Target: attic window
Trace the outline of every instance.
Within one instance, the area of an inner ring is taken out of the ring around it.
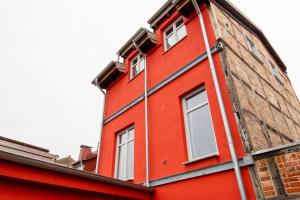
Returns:
[[[165,50],[167,50],[173,46],[178,42],[184,38],[187,34],[185,24],[184,26],[183,18],[180,18],[171,25],[164,31],[164,38]]]
[[[277,69],[273,63],[269,60],[269,63],[271,72],[278,82],[279,81],[281,84],[281,80],[280,75]]]
[[[130,79],[133,79],[135,77],[144,70],[146,62],[145,64],[145,57],[141,54],[140,54],[134,58],[131,62],[130,69]]]
[[[249,49],[257,58],[261,58],[260,57],[259,53],[255,44],[252,40],[248,39],[250,38],[245,35],[245,39]]]

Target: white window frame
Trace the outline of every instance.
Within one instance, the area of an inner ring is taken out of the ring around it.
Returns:
[[[163,33],[164,41],[164,47],[165,51],[166,51],[174,46],[180,41],[184,39],[186,37],[187,33],[186,27],[184,21],[182,17],[179,17],[178,19],[169,26],[167,27]],[[167,42],[167,37],[166,33],[171,27],[173,28],[173,32],[170,34],[169,35],[169,36],[173,34],[175,35],[175,42],[172,46],[168,47]],[[180,29],[183,25],[185,29],[185,35],[180,39],[178,39],[178,35],[177,33],[178,29]],[[181,20],[183,20],[182,26],[181,24],[179,27],[176,27],[176,23]]]
[[[272,74],[275,78],[275,79],[281,83],[281,77],[279,72],[276,67],[273,63],[273,62],[270,61],[272,60],[268,60],[269,65],[270,69],[270,70]]]
[[[256,45],[249,37],[244,34],[245,39],[248,47],[249,51],[253,54],[258,58],[261,59],[261,58],[260,54]]]
[[[185,128],[186,138],[188,153],[188,157],[189,161],[182,164],[187,164],[192,163],[196,161],[202,160],[207,158],[215,156],[219,156],[219,151],[214,128],[213,121],[211,114],[210,105],[209,106],[208,95],[207,97],[207,101],[195,107],[188,111],[187,108],[187,104],[186,106],[187,99],[196,94],[201,92],[206,91],[204,87],[201,88],[196,90],[187,95],[182,98],[182,103],[184,118],[184,122]],[[213,130],[214,141],[215,141],[216,152],[215,152],[205,155],[195,158],[193,158],[192,154],[191,135],[190,137],[189,123],[187,115],[187,113],[199,108],[203,107],[203,106],[207,105],[209,110],[210,116],[211,125]]]
[[[117,134],[116,152],[115,166],[114,175],[114,176],[117,180],[118,178],[118,173],[119,165],[118,167],[119,159],[119,150],[120,146],[125,145],[126,145],[125,148],[126,153],[125,154],[125,165],[124,169],[125,177],[126,177],[124,181],[134,180],[134,163],[133,166],[133,176],[131,177],[127,177],[127,151],[128,143],[132,141],[133,141],[134,144],[135,135],[134,127],[131,127]],[[126,135],[126,139],[125,143],[120,144],[120,136],[125,133]],[[134,132],[133,139],[128,140],[129,132],[131,130],[133,130]],[[134,161],[134,151],[133,153],[133,163]]]
[[[146,65],[146,56],[142,55],[143,54],[138,54],[138,55],[134,57],[131,61],[130,66],[130,80],[136,77],[137,76],[145,69]],[[136,66],[138,70],[137,74],[133,75],[133,67]],[[144,61],[144,68],[142,69],[140,69],[140,64],[143,59]],[[137,62],[134,66],[133,64],[133,61],[136,60],[137,58]]]

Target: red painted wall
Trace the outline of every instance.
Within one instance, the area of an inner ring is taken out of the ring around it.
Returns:
[[[149,110],[149,122],[150,180],[153,180],[183,172],[214,165],[223,162],[230,161],[231,159],[214,85],[208,61],[206,60],[148,98]],[[183,96],[201,86],[205,86],[208,96],[217,142],[220,156],[206,159],[187,165],[181,163],[188,161],[187,148],[185,134],[181,100]],[[188,35],[165,53],[164,50],[162,34],[166,27],[180,17],[179,13],[175,13],[159,26],[155,32],[159,40],[159,44],[146,58],[148,73],[148,88],[152,87],[206,51],[198,18],[196,15],[188,19],[184,19]],[[100,174],[113,177],[115,165],[116,147],[116,134],[132,124],[135,129],[135,144],[134,183],[145,183],[145,135],[144,112],[144,102],[141,102],[104,126],[102,139],[100,161]],[[234,172],[230,171],[166,185],[155,188],[154,199],[195,199],[194,197],[201,197],[205,199],[240,199]],[[131,60],[138,52],[133,52],[125,61],[127,72],[107,90],[107,97],[105,113],[105,119],[139,96],[143,94],[144,76],[143,72],[132,80],[129,80],[129,64]],[[239,157],[244,155],[243,149],[227,88],[219,54],[215,54],[213,57],[230,126],[237,153]],[[208,9],[203,7],[203,14],[211,47],[217,43],[210,20]],[[249,199],[255,199],[248,169],[244,168],[243,175]]]
[[[90,200],[97,199],[101,200],[120,199],[133,199],[150,200],[152,194],[146,191],[142,191],[111,184],[106,182],[101,182],[82,177],[65,174],[49,170],[39,168],[2,160],[0,160],[0,200],[38,200],[42,199],[46,200],[51,199],[67,200],[72,199],[79,200],[86,199]]]

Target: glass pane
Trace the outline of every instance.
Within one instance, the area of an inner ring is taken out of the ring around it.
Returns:
[[[126,140],[126,133],[123,133],[119,135],[119,144],[121,144],[125,142]]]
[[[165,31],[167,37],[168,36],[172,33],[173,33],[173,27],[171,27]]]
[[[132,71],[131,76],[134,77],[138,74],[137,65],[136,65],[132,67]]]
[[[134,139],[134,129],[132,129],[128,131],[128,140],[130,140]]]
[[[177,21],[175,25],[176,25],[176,28],[180,27],[183,23],[183,19],[182,18],[178,21]]]
[[[145,65],[145,60],[143,57],[140,61],[139,66],[139,71],[140,73],[143,69],[144,71]]]
[[[182,26],[177,30],[177,34],[178,40],[182,39],[185,35],[186,37],[186,28],[184,25]]]
[[[134,141],[132,141],[128,143],[127,152],[127,165],[126,167],[127,179],[133,179],[134,167]]]
[[[136,65],[138,61],[138,58],[136,58],[132,61],[132,65]]]
[[[126,145],[123,145],[119,147],[118,158],[118,165],[117,178],[123,180],[127,179],[126,178],[125,171],[125,167],[126,151]]]
[[[188,111],[205,102],[207,102],[207,95],[205,90],[203,91],[202,91],[190,97],[186,100],[187,107],[187,111]]]
[[[167,44],[167,48],[168,48],[174,45],[176,42],[175,34],[171,34],[166,40]]]
[[[216,146],[214,137],[214,133],[213,129],[210,115],[209,106],[207,105],[205,106],[197,109],[188,114],[188,118],[190,133],[190,138],[192,153],[192,158],[196,158],[199,157],[216,152]]]

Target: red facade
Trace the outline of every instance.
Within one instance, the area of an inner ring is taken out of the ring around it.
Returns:
[[[208,60],[204,59],[194,67],[148,96],[149,149],[149,176],[150,182],[163,178],[224,163],[232,160],[229,150],[214,84]],[[180,13],[176,10],[167,18],[155,28],[155,33],[158,43],[146,56],[147,76],[147,86],[148,90],[156,86],[169,76],[182,68],[206,51],[198,17],[194,11],[191,16],[183,18],[186,27],[187,35],[175,45],[166,51],[164,49],[163,33],[167,27],[180,17]],[[103,125],[99,166],[99,174],[104,176],[115,177],[117,134],[129,127],[134,127],[135,134],[134,149],[134,183],[139,184],[146,182],[145,121],[145,110],[143,100]],[[207,93],[219,155],[188,164],[182,164],[188,161],[188,153],[182,105],[182,97],[200,87],[204,87]],[[226,171],[157,186],[154,189],[153,199],[240,199],[239,191],[233,169]],[[132,60],[139,52],[133,49],[128,56],[124,56],[125,72],[106,88],[106,101],[104,115],[105,120],[140,96],[144,94],[144,71],[130,81],[130,64]],[[215,52],[213,56],[222,95],[234,142],[235,148],[240,159],[245,155],[229,96],[224,77],[224,73],[219,54]],[[210,46],[213,47],[218,43],[211,22],[208,8],[203,5],[202,11],[208,35]],[[255,199],[253,187],[250,179],[250,175],[247,167],[241,169],[248,199]]]

